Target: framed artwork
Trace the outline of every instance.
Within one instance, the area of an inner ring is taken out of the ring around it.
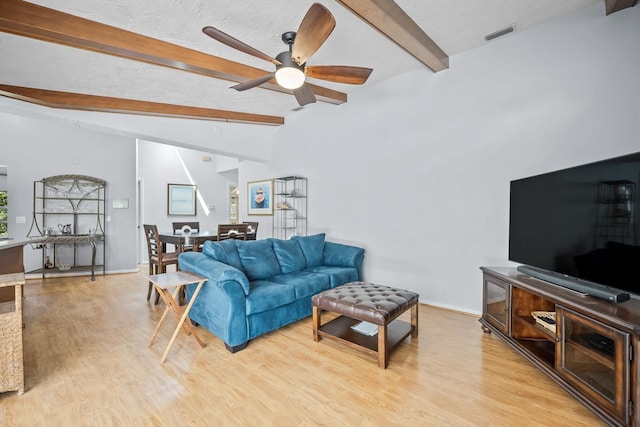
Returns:
[[[197,185],[168,184],[168,215],[192,216],[196,216],[196,199]]]
[[[248,199],[247,203],[248,209],[248,215],[273,215],[273,180],[265,180],[261,181],[248,182],[247,195]]]

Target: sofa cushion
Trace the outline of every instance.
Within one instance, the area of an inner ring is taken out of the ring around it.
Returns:
[[[246,299],[246,314],[249,315],[259,313],[286,305],[296,300],[294,286],[287,284],[275,283],[268,280],[256,280],[251,282],[250,281],[251,291]]]
[[[281,268],[282,273],[289,273],[304,270],[308,266],[303,252],[298,241],[294,240],[287,240],[273,239],[272,242],[273,248]]]
[[[331,288],[351,282],[360,280],[358,270],[354,267],[321,266],[317,266],[306,270],[308,272],[318,273],[329,276],[330,286]]]
[[[244,273],[244,269],[240,258],[238,252],[234,238],[218,242],[214,241],[205,241],[202,252],[206,255],[216,260],[236,268]]]
[[[323,264],[323,256],[325,240],[325,233],[321,233],[316,235],[306,236],[294,236],[291,240],[298,241],[306,259],[307,267],[313,267],[318,266]]]
[[[250,281],[257,280],[267,279],[273,276],[281,273],[280,266],[272,247],[272,243],[270,239],[265,240],[245,241],[236,241],[239,256],[245,273]]]
[[[286,274],[281,274],[268,279],[272,282],[294,286],[295,294],[295,298],[300,299],[305,297],[309,297],[330,288],[330,280],[328,276],[324,274],[319,274],[307,271],[299,271]]]

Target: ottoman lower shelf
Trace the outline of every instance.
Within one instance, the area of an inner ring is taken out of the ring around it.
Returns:
[[[371,336],[363,334],[350,328],[361,321],[343,315],[336,318],[318,328],[317,335],[341,342],[351,347],[373,355],[378,355],[378,346],[379,338],[378,334]],[[387,326],[387,332],[386,351],[389,352],[408,337],[411,335],[412,329],[411,325],[405,321],[395,320]]]

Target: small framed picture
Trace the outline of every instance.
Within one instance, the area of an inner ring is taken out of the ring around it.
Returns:
[[[248,208],[248,215],[273,215],[273,180],[265,180],[261,181],[248,182],[247,194],[248,200],[247,204]]]
[[[116,198],[112,199],[112,208],[115,209],[128,209],[129,207],[129,198],[115,199]]]
[[[196,201],[197,185],[168,184],[168,215],[191,216],[196,216]]]

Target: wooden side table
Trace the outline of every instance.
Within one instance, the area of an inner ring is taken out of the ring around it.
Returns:
[[[168,354],[181,328],[188,335],[192,335],[203,349],[205,345],[201,340],[196,331],[192,326],[190,322],[185,322],[189,312],[201,289],[204,283],[207,279],[198,275],[188,272],[179,271],[148,276],[148,280],[153,283],[157,291],[167,306],[148,344],[150,348],[155,340],[161,327],[170,312],[178,320],[178,324],[168,345],[160,361],[161,365],[165,362]],[[177,303],[176,299],[185,285],[198,282],[196,289],[187,306],[184,310]],[[172,294],[169,292],[168,287],[176,287]]]

